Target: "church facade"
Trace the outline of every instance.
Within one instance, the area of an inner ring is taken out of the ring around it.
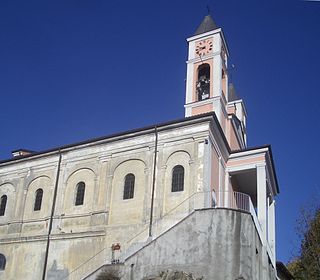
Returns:
[[[171,269],[192,274],[199,279],[276,279],[275,198],[279,190],[270,146],[247,148],[246,111],[243,101],[236,96],[233,86],[228,82],[228,49],[222,29],[216,25],[210,16],[206,16],[193,36],[187,39],[188,48],[185,118],[40,152],[21,150],[13,151],[13,158],[0,162],[0,279],[155,279],[163,271]]]

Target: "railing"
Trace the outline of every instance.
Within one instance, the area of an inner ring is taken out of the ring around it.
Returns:
[[[157,236],[165,231],[184,218],[192,213],[196,209],[215,207],[228,208],[244,211],[252,215],[259,235],[262,237],[261,227],[258,221],[257,216],[249,195],[239,192],[218,192],[207,191],[192,193],[170,209],[168,209],[159,217],[152,222],[152,231],[156,234],[153,236]],[[94,255],[70,272],[68,276],[69,279],[78,279],[81,277],[87,276],[87,272],[98,268],[107,263],[111,263],[111,251],[110,244],[108,244]],[[121,246],[121,262],[132,253],[146,244],[151,241],[148,237],[149,228],[149,224],[144,224],[135,234],[130,236],[127,240],[122,241]]]
[[[254,222],[259,236],[263,245],[265,245],[265,241],[262,234],[262,230],[261,225],[258,219],[256,212],[252,203],[251,198],[249,202],[250,212]]]
[[[229,191],[231,192],[217,192],[214,196],[217,198],[212,200],[217,202],[216,203],[215,207],[222,207],[240,210],[250,213],[252,217],[257,230],[258,234],[263,245],[266,245],[266,241],[263,236],[262,231],[261,225],[258,219],[257,214],[250,197],[248,194],[237,192]]]
[[[234,192],[219,192],[215,194],[216,198],[216,207],[222,207],[240,210],[245,211],[251,214],[254,223],[258,234],[263,246],[265,246],[268,254],[274,267],[275,267],[275,259],[273,251],[270,246],[269,242],[265,238],[263,234],[261,225],[258,218],[256,211],[249,195],[239,192]]]
[[[209,192],[195,192],[185,198],[172,208],[164,213],[160,218],[156,219],[152,222],[153,232],[157,232],[159,234],[158,230],[159,224],[160,223],[168,218],[176,216],[177,220],[177,222],[179,221],[194,211],[195,207],[196,200],[199,199],[199,196],[204,196],[205,194],[209,194]],[[136,240],[141,238],[145,239],[149,236],[145,235],[147,234],[149,229],[149,225],[146,225],[143,230],[139,232],[126,241],[125,244],[126,246],[132,243]],[[168,228],[172,227],[172,223],[171,225],[166,228]],[[190,208],[190,204],[194,206]],[[160,230],[165,232],[165,229]]]
[[[179,203],[172,208],[167,210],[161,217],[160,219],[154,219],[152,225],[153,231],[156,236],[165,231],[194,211],[195,208],[205,207],[203,203],[205,195],[209,196],[211,192],[194,192],[185,198]],[[88,271],[91,273],[95,269],[97,269],[107,263],[112,263],[112,259],[111,244],[108,244],[94,255],[93,255],[70,272],[64,280],[69,279],[78,279],[88,277]],[[146,244],[152,240],[148,240],[149,224],[149,223],[141,225],[141,230],[137,232],[121,243],[121,256],[120,261],[124,261],[125,258],[136,250],[141,248],[143,244]],[[202,205],[197,207],[195,205],[198,200],[202,201]],[[130,251],[129,246],[133,246]],[[171,218],[173,220],[166,221]],[[134,244],[138,246],[135,248]]]
[[[244,193],[231,191],[229,192],[218,192],[214,195],[213,196],[213,201],[216,200],[216,207],[222,207],[240,210],[247,211],[245,212],[251,213],[250,208],[250,203],[252,204],[250,196]],[[215,204],[214,201],[213,204]]]

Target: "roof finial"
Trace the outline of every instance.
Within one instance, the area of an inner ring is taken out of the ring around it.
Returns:
[[[208,15],[210,15],[210,6],[208,5],[206,6]]]

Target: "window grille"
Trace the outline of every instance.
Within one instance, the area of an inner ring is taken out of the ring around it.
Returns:
[[[76,193],[76,198],[75,203],[76,207],[78,205],[83,205],[84,201],[85,189],[85,184],[84,182],[80,182],[77,184]]]
[[[124,188],[123,199],[132,199],[134,196],[134,191],[135,177],[132,173],[125,175],[125,181]]]
[[[43,191],[42,189],[38,189],[36,192],[34,207],[34,211],[38,211],[41,210],[42,200],[43,195]]]
[[[173,168],[172,177],[172,187],[171,191],[174,192],[183,191],[184,189],[184,167],[180,165],[178,165]]]

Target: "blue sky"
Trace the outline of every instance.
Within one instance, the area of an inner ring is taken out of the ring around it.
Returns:
[[[231,75],[239,95],[244,99],[248,112],[248,138],[249,146],[272,144],[281,192],[277,200],[277,258],[285,262],[297,251],[298,243],[294,230],[299,208],[320,192],[318,177],[319,135],[320,125],[318,119],[319,104],[320,30],[320,1],[278,1],[198,0],[124,1],[81,0],[29,1],[1,0],[0,5],[0,122],[0,159],[10,158],[12,149],[24,148],[39,151],[53,147],[183,117],[184,107],[187,48],[185,39],[193,33],[207,12],[206,5],[210,5],[212,15],[217,24],[223,28],[231,54],[230,62],[236,65]]]

